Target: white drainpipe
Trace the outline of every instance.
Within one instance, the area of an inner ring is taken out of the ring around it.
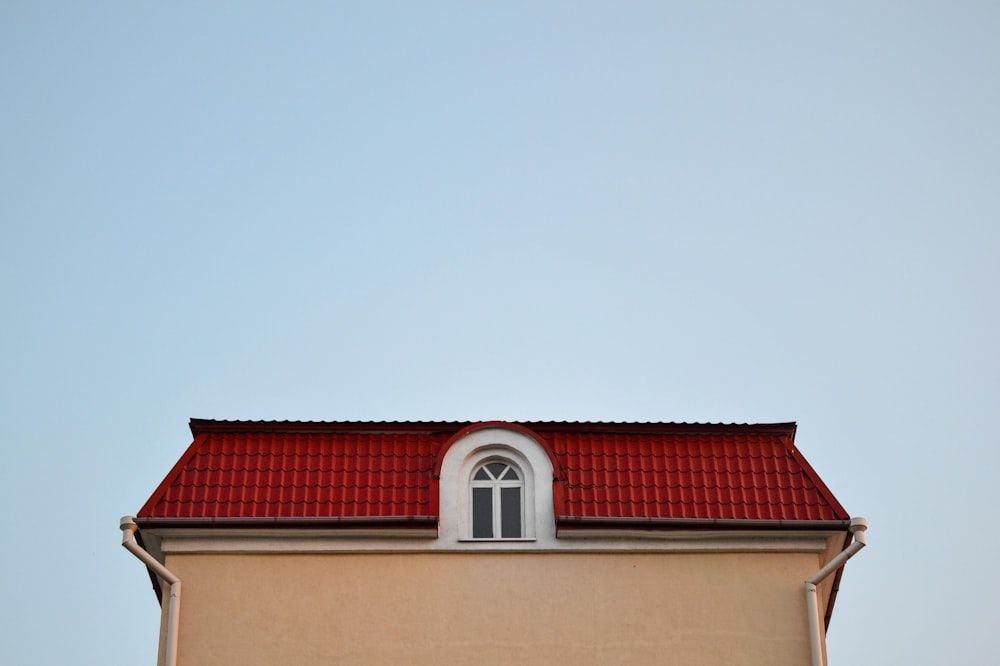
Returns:
[[[839,568],[866,545],[865,532],[867,528],[867,520],[862,517],[851,518],[849,530],[853,535],[854,541],[805,582],[806,599],[809,622],[812,666],[824,666],[822,631],[819,614],[819,606],[817,590],[816,586],[828,576]]]
[[[131,552],[162,579],[170,585],[168,604],[168,615],[165,641],[166,645],[165,654],[165,666],[176,666],[177,661],[178,627],[181,596],[181,582],[179,578],[134,541],[134,536],[138,528],[132,516],[123,516],[120,521],[120,527],[123,533],[122,545]]]

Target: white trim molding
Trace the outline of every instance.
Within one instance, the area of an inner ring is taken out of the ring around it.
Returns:
[[[147,545],[156,544],[151,550],[161,562],[165,555],[180,553],[312,553],[475,552],[516,552],[581,553],[646,552],[667,553],[778,552],[827,553],[843,544],[843,532],[795,531],[779,531],[671,530],[659,532],[613,531],[576,532],[569,538],[564,534],[560,540],[506,540],[444,541],[426,533],[420,536],[412,531],[386,531],[361,533],[348,530],[298,529],[152,528],[144,531]]]

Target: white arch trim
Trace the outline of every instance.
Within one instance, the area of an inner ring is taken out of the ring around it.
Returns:
[[[508,548],[514,549],[523,548],[525,541],[536,542],[536,546],[555,545],[556,538],[552,484],[554,472],[550,459],[540,444],[530,437],[514,430],[498,427],[491,427],[473,431],[452,444],[445,453],[440,472],[439,540],[443,545],[462,543],[463,548],[492,550]],[[490,458],[508,459],[520,469],[524,477],[524,537],[520,539],[492,540],[472,540],[470,481],[472,473],[479,464]]]

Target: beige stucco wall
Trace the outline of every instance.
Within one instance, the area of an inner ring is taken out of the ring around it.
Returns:
[[[802,581],[818,569],[819,555],[803,553],[636,554],[576,553],[404,553],[388,554],[172,554],[166,563],[183,581],[179,658],[180,666],[360,664],[562,664],[801,665],[810,661]]]

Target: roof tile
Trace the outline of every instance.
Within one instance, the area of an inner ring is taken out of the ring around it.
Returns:
[[[431,497],[438,491],[433,472],[438,455],[451,437],[471,423],[400,423],[225,422],[192,420],[195,441],[139,512],[141,518],[433,517]],[[521,423],[552,451],[563,489],[564,506],[556,508],[568,518],[670,518],[726,520],[846,520],[847,514],[794,446],[794,424],[751,426],[696,424]]]

